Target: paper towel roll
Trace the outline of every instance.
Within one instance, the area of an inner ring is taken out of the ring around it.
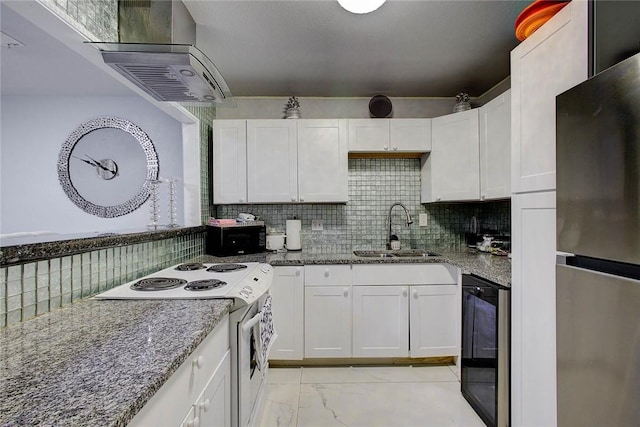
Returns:
[[[286,220],[286,250],[301,250],[301,220]]]

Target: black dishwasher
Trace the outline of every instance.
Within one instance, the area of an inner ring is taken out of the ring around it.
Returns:
[[[510,425],[510,372],[510,289],[474,275],[462,275],[462,329],[461,352],[461,393],[476,412],[489,427],[504,427]]]

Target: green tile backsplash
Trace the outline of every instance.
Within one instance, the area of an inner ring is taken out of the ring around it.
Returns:
[[[97,250],[63,257],[0,268],[0,328],[21,322],[88,297],[168,266],[189,260],[204,254],[204,233],[196,233],[162,240]]]
[[[394,208],[392,215],[392,232],[397,235],[405,248],[440,248],[455,249],[465,244],[464,233],[468,230],[471,217],[476,216],[482,228],[510,233],[510,201],[464,203],[420,204],[420,159],[349,159],[349,202],[345,204],[222,205],[216,207],[217,218],[235,218],[239,212],[248,212],[259,216],[267,225],[284,231],[286,219],[291,219],[295,216],[303,221],[303,249],[312,253],[347,252],[356,249],[380,249],[384,247],[387,237],[386,220],[390,206],[397,201],[407,206],[415,223],[407,228],[404,212],[398,207]],[[324,231],[311,231],[311,222],[314,218],[324,220]],[[428,214],[428,225],[424,228],[419,226],[419,213]]]

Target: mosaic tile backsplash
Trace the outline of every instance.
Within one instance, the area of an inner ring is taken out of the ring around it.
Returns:
[[[384,249],[389,231],[386,225],[389,209],[394,202],[402,203],[408,208],[414,223],[407,228],[405,212],[398,206],[392,210],[392,232],[398,236],[403,248],[457,249],[465,244],[465,232],[469,231],[471,217],[475,216],[481,228],[509,234],[511,226],[510,201],[467,203],[431,204],[424,205],[420,204],[420,159],[349,159],[349,202],[345,204],[227,205],[217,206],[216,214],[218,218],[236,218],[239,212],[248,212],[258,216],[270,227],[285,231],[285,220],[296,218],[303,221],[303,249],[312,253],[349,252],[355,249]],[[311,231],[311,220],[322,220],[324,229],[320,231]],[[428,226],[419,227],[420,213],[428,215]]]
[[[37,0],[46,6],[81,33],[93,41],[118,41],[118,7],[117,0]]]
[[[163,240],[98,250],[74,255],[0,268],[0,328],[18,323],[104,291],[136,278],[204,254],[204,233],[196,233]]]

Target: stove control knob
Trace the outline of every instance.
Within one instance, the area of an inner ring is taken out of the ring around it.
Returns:
[[[261,268],[261,271],[264,273],[270,273],[272,269],[271,266],[267,265],[263,265]]]

